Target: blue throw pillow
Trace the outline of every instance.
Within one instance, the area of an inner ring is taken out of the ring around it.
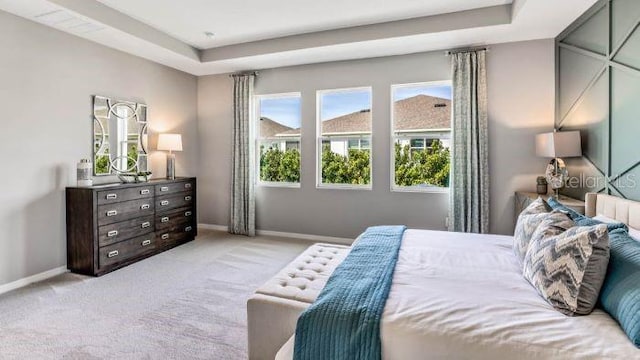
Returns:
[[[604,223],[602,222],[585,216],[566,206],[562,204],[554,197],[549,197],[546,201],[549,206],[554,210],[558,210],[568,215],[576,224],[576,226],[593,226],[598,225]],[[628,227],[622,223],[606,223],[609,233],[617,229],[623,229],[625,232],[628,231]]]
[[[600,295],[600,303],[602,308],[616,320],[632,342],[640,348],[640,243],[629,236],[622,228],[609,232],[610,240],[610,256],[607,274]]]

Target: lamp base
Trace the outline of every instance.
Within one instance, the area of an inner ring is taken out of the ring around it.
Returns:
[[[166,178],[170,180],[174,180],[175,178],[175,154],[167,154],[166,171]]]
[[[556,197],[559,198],[559,190],[564,187],[566,181],[568,177],[568,171],[563,160],[559,158],[553,158],[547,166],[545,173],[545,177],[547,182],[554,191]]]

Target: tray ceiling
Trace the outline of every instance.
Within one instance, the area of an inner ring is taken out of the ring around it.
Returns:
[[[214,0],[0,0],[0,9],[66,32],[196,75],[202,75],[331,61],[405,54],[475,45],[490,44],[555,37],[593,4],[596,0],[445,0],[437,1],[411,0],[351,0],[347,1],[269,0],[220,1]],[[208,38],[204,32],[212,32],[216,35]]]

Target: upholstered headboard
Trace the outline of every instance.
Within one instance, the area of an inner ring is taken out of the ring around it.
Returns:
[[[624,223],[630,227],[636,229],[640,229],[640,202],[625,199],[609,195],[597,193],[587,193],[585,197],[586,204],[585,211],[585,215],[591,217],[598,215],[602,215]]]

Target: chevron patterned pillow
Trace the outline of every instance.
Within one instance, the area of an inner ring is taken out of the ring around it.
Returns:
[[[597,301],[606,274],[609,257],[609,240],[607,226],[603,224],[585,227],[574,227],[558,234],[556,227],[551,221],[540,225],[534,233],[525,257],[523,267],[523,275],[534,287],[545,300],[562,313],[568,315],[585,315],[591,313]]]
[[[539,197],[532,202],[522,211],[518,217],[515,229],[514,236],[513,250],[520,263],[522,263],[529,245],[529,243],[534,232],[538,226],[549,215],[549,208],[545,201]]]

